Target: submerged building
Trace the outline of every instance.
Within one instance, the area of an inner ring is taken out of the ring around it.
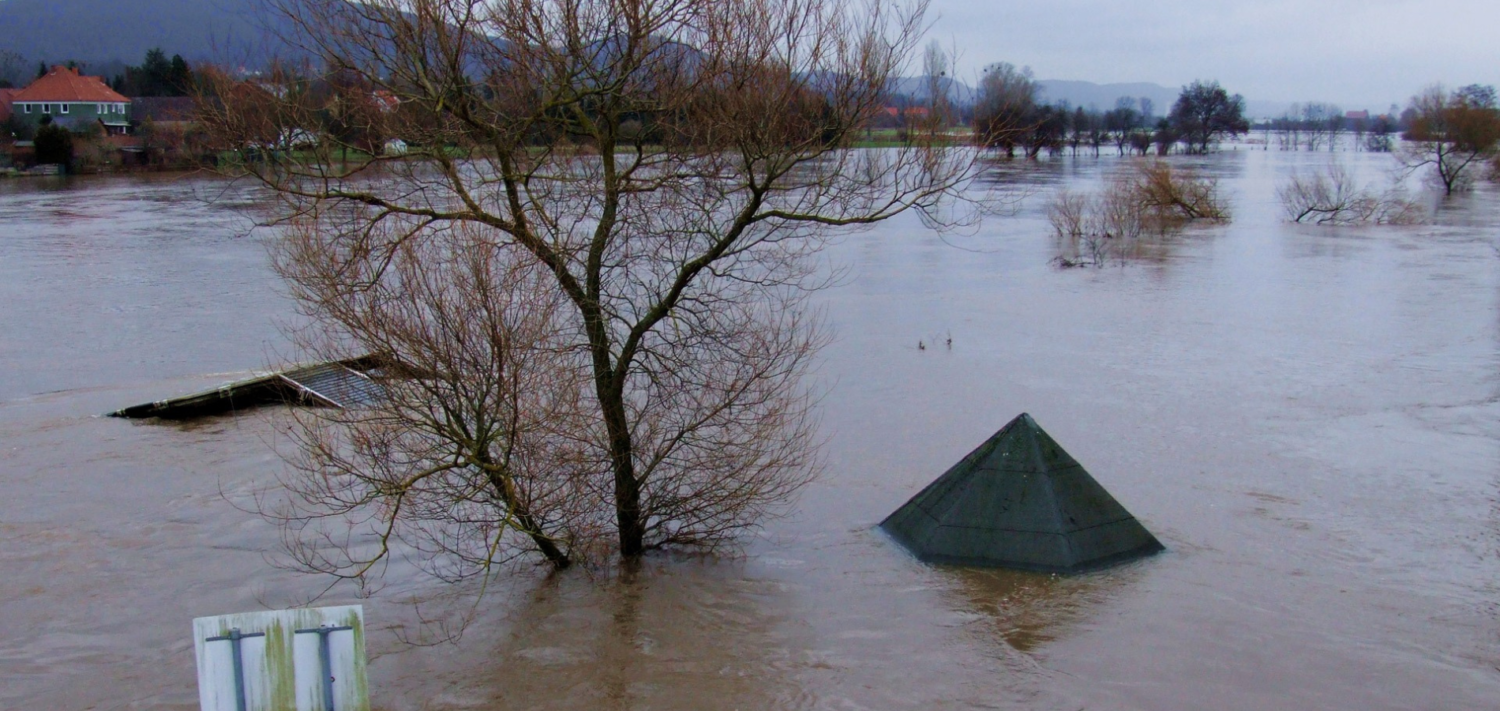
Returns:
[[[1001,567],[1070,574],[1117,564],[1165,550],[1154,537],[1027,414],[1021,414],[883,521],[881,527],[923,561],[970,566]]]

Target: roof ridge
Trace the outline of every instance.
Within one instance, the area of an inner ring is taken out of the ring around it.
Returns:
[[[1023,413],[1017,420],[1024,420],[1027,425],[1025,429],[1044,490],[1048,499],[1047,509],[1052,515],[1056,532],[1063,535],[1070,565],[1077,562],[1077,552],[1069,535],[1069,527],[1064,524],[1062,507],[1053,480],[1052,469],[1042,452],[1038,434],[1041,428],[1028,413]]]
[[[19,91],[11,98],[11,102],[106,103],[129,103],[130,99],[113,90],[98,76],[83,75],[75,68],[54,66],[51,70]]]

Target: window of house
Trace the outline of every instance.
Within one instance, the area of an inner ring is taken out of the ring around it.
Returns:
[[[43,103],[42,106],[42,112],[45,114],[51,114],[51,105]]]
[[[106,113],[106,104],[96,104],[96,113],[101,115]]]
[[[70,109],[70,104],[60,104],[60,111],[63,115],[69,113]]]
[[[30,104],[24,104],[24,112],[28,114],[32,112],[32,105]]]

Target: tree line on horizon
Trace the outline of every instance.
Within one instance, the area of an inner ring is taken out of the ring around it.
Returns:
[[[168,58],[161,47],[148,50],[140,65],[129,65],[122,62],[111,62],[96,66],[70,59],[59,62],[38,61],[34,63],[12,50],[0,50],[0,88],[22,88],[34,80],[43,76],[56,64],[89,73],[95,73],[106,78],[106,83],[114,90],[128,97],[180,97],[193,95],[195,88],[192,66],[178,53]],[[34,71],[28,73],[27,66],[34,66]]]
[[[1186,85],[1165,116],[1157,116],[1151,98],[1120,97],[1111,110],[1040,101],[1041,89],[1030,70],[1001,62],[987,67],[971,105],[957,106],[945,98],[953,83],[932,81],[925,101],[888,91],[883,103],[897,107],[873,114],[868,126],[897,126],[903,139],[913,129],[936,131],[956,122],[970,126],[975,144],[1009,157],[1093,153],[1112,147],[1119,154],[1207,153],[1223,140],[1248,134],[1252,129],[1265,132],[1265,149],[1275,145],[1281,150],[1336,151],[1341,146],[1369,152],[1399,152],[1402,163],[1435,167],[1438,182],[1449,194],[1471,181],[1474,165],[1491,164],[1491,176],[1500,177],[1500,117],[1491,87],[1471,84],[1447,96],[1430,96],[1436,88],[1416,97],[1400,112],[1394,104],[1386,114],[1352,118],[1332,103],[1295,104],[1281,116],[1252,125],[1244,116],[1245,100],[1211,80]],[[320,72],[308,64],[296,69],[278,65],[268,73],[239,71],[240,83],[251,91],[282,81],[305,100],[319,104],[310,113],[319,119],[312,126],[272,129],[263,145],[274,145],[280,138],[318,134],[335,135],[344,146],[369,154],[379,153],[388,139],[380,114],[391,108],[405,112],[408,107],[382,107],[375,82],[351,82],[349,72]],[[107,81],[114,90],[131,97],[201,97],[214,86],[230,86],[232,75],[211,65],[203,68],[217,81],[204,83],[185,59],[156,48],[149,50],[139,65],[125,65]],[[13,85],[26,61],[14,52],[0,51],[0,88]],[[652,142],[663,136],[650,111],[642,111],[630,127]],[[812,91],[802,104],[813,124],[832,109]],[[947,104],[929,115],[921,104]],[[50,69],[45,62],[35,68],[38,77]],[[10,135],[31,134],[11,125]],[[1457,112],[1470,116],[1462,122],[1450,117]],[[537,136],[539,144],[560,138]]]
[[[1151,100],[1121,97],[1111,110],[1069,106],[1068,102],[1046,103],[1039,100],[1040,89],[1029,68],[1018,69],[1010,63],[997,63],[986,68],[979,86],[970,124],[977,144],[1014,158],[1018,151],[1029,159],[1043,154],[1058,155],[1069,149],[1076,155],[1082,147],[1091,149],[1096,156],[1104,145],[1113,145],[1120,155],[1131,153],[1165,155],[1178,145],[1189,154],[1203,154],[1224,137],[1249,132],[1243,96],[1231,95],[1216,82],[1199,81],[1185,87],[1165,117],[1156,117]]]

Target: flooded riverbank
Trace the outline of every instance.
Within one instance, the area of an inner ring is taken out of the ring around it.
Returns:
[[[372,698],[381,709],[520,708],[1384,709],[1489,707],[1500,694],[1500,261],[1496,256],[1500,203],[1492,186],[1443,204],[1432,225],[1322,229],[1282,224],[1273,190],[1294,168],[1320,165],[1328,155],[1237,151],[1199,161],[1220,179],[1236,215],[1231,225],[1186,233],[1124,267],[1058,270],[1041,206],[1057,184],[1088,186],[1123,164],[1116,158],[1059,160],[1018,177],[1034,189],[1018,216],[987,222],[978,234],[940,237],[907,219],[842,239],[828,255],[850,275],[819,298],[837,334],[821,365],[829,469],[786,518],[770,522],[737,560],[653,559],[642,572],[610,579],[523,576],[488,596],[458,644],[410,648],[400,639],[421,633],[421,614],[402,599],[432,590],[399,578],[369,600]],[[298,602],[326,583],[274,567],[279,532],[244,509],[277,469],[275,414],[169,426],[97,418],[98,413],[212,384],[285,355],[277,321],[293,317],[238,206],[252,196],[208,181],[124,179],[0,183],[0,550],[0,708],[196,708],[190,618]],[[1020,411],[1029,411],[1168,547],[1167,553],[1121,568],[1071,579],[921,566],[872,528],[882,517]],[[1366,182],[1380,181],[1389,156],[1341,155]]]

